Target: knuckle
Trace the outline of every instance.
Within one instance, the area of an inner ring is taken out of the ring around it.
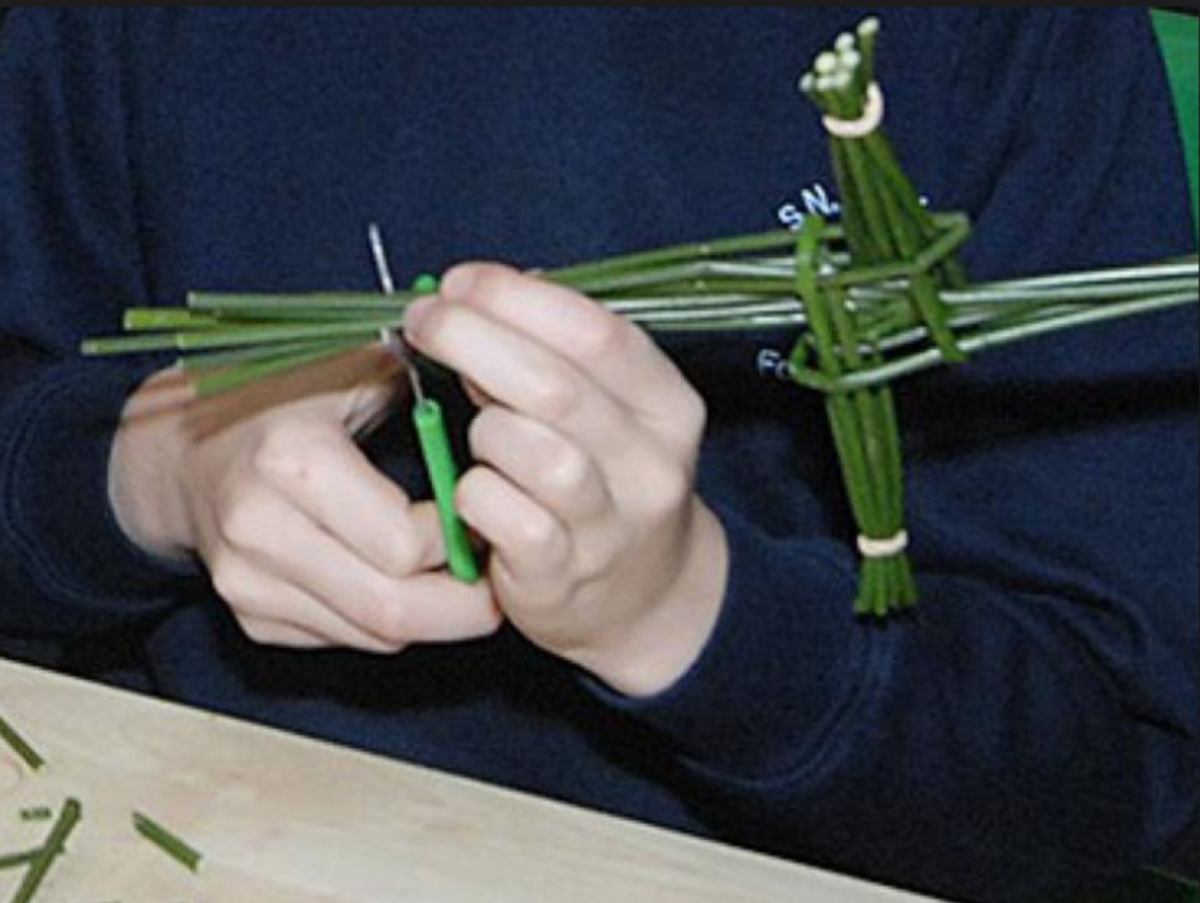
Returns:
[[[555,520],[546,513],[531,513],[525,517],[516,532],[516,538],[521,547],[530,552],[536,552],[547,553],[555,549],[561,541],[561,529]]]
[[[398,529],[381,543],[380,560],[387,563],[387,572],[396,577],[404,577],[413,574],[430,555],[430,540],[415,528],[409,526]]]
[[[582,395],[582,388],[578,381],[563,372],[562,374],[548,374],[533,387],[529,404],[531,413],[540,420],[551,422],[567,420],[578,408]]]
[[[252,466],[256,474],[267,484],[282,487],[317,483],[339,466],[339,453],[346,439],[344,433],[312,428],[297,427],[292,429],[280,431],[265,439],[253,453]]]
[[[399,650],[408,645],[412,638],[412,619],[409,607],[399,602],[390,594],[380,593],[378,598],[372,600],[361,626],[374,637],[384,643],[387,648]]]
[[[652,520],[659,521],[676,514],[691,495],[693,490],[691,477],[683,468],[672,462],[657,460],[645,465],[645,484],[637,495],[636,503],[643,514]]]
[[[215,592],[232,607],[236,610],[248,609],[252,607],[250,603],[252,596],[252,581],[248,570],[233,557],[220,556],[210,564],[210,582]]]
[[[599,580],[613,571],[614,564],[618,558],[625,538],[622,536],[622,542],[605,542],[598,540],[580,544],[576,550],[574,563],[579,582],[584,584]]]
[[[270,477],[277,476],[285,478],[303,476],[306,465],[306,457],[300,450],[312,448],[311,436],[295,425],[282,423],[276,425],[261,437],[251,456],[251,466],[256,473]]]
[[[263,543],[264,539],[270,532],[267,528],[269,521],[265,513],[265,506],[256,494],[251,493],[231,501],[219,518],[218,526],[221,538],[233,548],[248,550],[259,548]]]
[[[569,447],[561,450],[552,456],[544,470],[543,479],[548,490],[557,496],[572,496],[583,490],[587,485],[591,472],[591,462],[587,455],[577,448]]]
[[[473,290],[468,296],[468,300],[478,303],[485,304],[491,299],[505,293],[512,291],[520,277],[512,270],[497,264],[479,264],[474,273]]]
[[[574,353],[583,364],[595,364],[616,359],[627,353],[631,342],[630,337],[633,331],[618,318],[597,310],[594,318],[588,329],[582,332],[575,341]]]

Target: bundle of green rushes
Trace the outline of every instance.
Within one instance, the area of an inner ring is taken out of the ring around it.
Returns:
[[[858,527],[862,569],[856,611],[861,616],[882,618],[915,605],[917,593],[909,560],[899,419],[891,386],[896,380],[941,366],[962,364],[978,352],[1060,331],[1200,303],[1196,257],[1161,264],[971,285],[956,255],[972,233],[966,215],[928,212],[902,168],[881,125],[884,97],[874,78],[879,21],[870,18],[820,56],[800,86],[825,117],[844,209],[838,225],[811,216],[800,232],[780,231],[644,252],[543,273],[544,278],[582,292],[654,333],[799,330],[789,369],[797,385],[824,394],[849,501]],[[403,330],[405,309],[413,300],[436,290],[436,280],[424,276],[411,291],[392,295],[335,292],[303,295],[192,294],[185,309],[136,309],[126,312],[125,328],[138,335],[85,342],[86,355],[175,350],[189,353],[178,364],[193,375],[201,396],[224,392],[377,342],[382,331]]]

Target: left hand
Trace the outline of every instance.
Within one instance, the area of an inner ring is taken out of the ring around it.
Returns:
[[[650,696],[669,688],[694,664],[714,629],[724,596],[728,564],[727,540],[717,518],[695,493],[694,480],[707,411],[700,397],[645,333],[577,292],[498,266],[473,263],[447,275],[439,298],[421,301],[407,313],[406,335],[415,348],[457,371],[485,402],[469,433],[476,466],[461,480],[457,500],[460,514],[492,547],[489,576],[498,604],[514,626],[540,647],[593,673],[615,689],[632,696]]]

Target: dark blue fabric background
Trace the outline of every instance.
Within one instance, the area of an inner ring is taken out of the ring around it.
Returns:
[[[1175,843],[1197,807],[1196,317],[1186,312],[1028,345],[902,387],[915,553],[925,597],[918,616],[877,630],[853,622],[853,537],[819,402],[758,372],[763,349],[787,351],[786,334],[675,341],[668,347],[709,401],[713,417],[700,486],[730,531],[735,568],[718,634],[691,675],[658,700],[619,700],[510,635],[468,647],[418,650],[396,661],[266,652],[245,641],[202,580],[168,572],[127,546],[108,512],[105,477],[111,435],[128,390],[161,361],[81,362],[75,351],[83,336],[116,331],[124,306],[179,303],[187,289],[370,288],[363,224],[382,222],[403,276],[482,256],[537,267],[696,238],[771,228],[807,187],[832,184],[819,124],[795,88],[813,53],[866,13],[852,8],[314,9],[24,9],[8,21],[0,65],[0,630],[65,640],[88,669],[102,671],[115,636],[134,654],[153,690],[199,706],[962,900],[1026,901],[1151,860]],[[1171,110],[1144,10],[903,8],[887,12],[883,72],[890,99],[889,129],[921,188],[938,207],[968,209],[980,224],[968,261],[977,278],[1150,260],[1195,248]],[[371,440],[378,463],[417,492],[409,436],[396,424]]]

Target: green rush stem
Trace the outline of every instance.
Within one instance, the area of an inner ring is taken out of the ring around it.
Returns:
[[[914,211],[904,198],[884,179],[873,183],[888,230],[893,237],[898,256],[902,259],[915,260],[929,244],[937,240],[938,236],[931,220],[927,225],[920,220],[921,209]]]
[[[753,279],[725,275],[716,270],[714,262],[701,259],[669,268],[618,273],[570,283],[560,283],[592,297],[604,296],[633,291],[643,291],[660,287],[666,291],[675,291],[678,286],[692,292],[709,293],[719,292],[772,293],[788,287],[792,280],[790,274]]]
[[[169,350],[175,348],[175,340],[173,336],[150,335],[143,336],[89,339],[81,343],[80,349],[83,356],[106,356],[132,354]]]
[[[830,395],[826,401],[829,424],[845,481],[848,500],[859,525],[872,525],[875,519],[874,494],[871,487],[870,468],[865,455],[862,438],[858,433],[858,415],[852,401],[844,395]],[[821,299],[809,296],[809,321],[812,325],[812,333],[816,338],[820,363],[827,376],[833,376],[841,370],[826,316]]]
[[[912,569],[911,559],[906,552],[890,560],[893,577],[893,590],[891,604],[891,611],[900,612],[911,610],[918,601],[918,594]]]
[[[1087,286],[1152,278],[1190,278],[1195,280],[1200,269],[1200,260],[1193,256],[1182,260],[1136,267],[1108,268],[1079,273],[1062,274],[996,282],[989,284],[994,288],[1019,288],[1030,291]]]
[[[857,402],[843,395],[831,395],[826,400],[827,412],[851,507],[860,528],[876,537],[885,525],[880,524],[879,496],[873,483],[868,446],[861,432]],[[843,363],[837,349],[835,336],[838,326],[830,322],[831,308],[836,319],[838,307],[845,302],[840,291],[832,298],[819,284],[817,274],[824,221],[818,218],[810,218],[802,228],[797,251],[797,292],[805,305],[812,334],[817,342],[819,361],[826,376],[836,379],[842,371]],[[870,598],[860,592],[859,605]],[[852,340],[847,346],[854,350],[857,344]],[[852,335],[841,338],[857,338]]]
[[[1030,322],[1058,311],[1073,309],[1093,309],[1078,305],[1027,303],[1023,304],[1008,303],[1000,305],[972,304],[951,307],[950,326],[960,333],[972,328],[977,329],[995,324]]]
[[[134,827],[138,834],[180,865],[194,874],[199,872],[203,859],[201,854],[174,834],[147,816],[135,813],[133,820]]]
[[[381,330],[403,328],[403,315],[391,317],[365,318],[360,321],[346,323],[285,326],[256,326],[223,329],[199,333],[184,333],[176,336],[178,349],[183,351],[238,347],[255,344],[281,344],[308,339],[325,340],[344,337],[377,336]]]
[[[855,252],[855,263],[867,269],[882,260],[871,241],[868,227],[863,217],[863,208],[856,183],[850,178],[849,163],[846,150],[839,141],[833,140],[831,144],[831,155],[834,162],[835,178],[840,186],[843,194],[843,210],[842,215],[849,245]]]
[[[420,295],[416,293],[399,293],[392,295],[376,293],[326,293],[292,294],[220,293],[195,292],[188,295],[187,306],[194,311],[258,313],[266,316],[278,311],[293,312],[319,311],[382,314],[401,312]]]
[[[877,458],[878,446],[872,435],[872,419],[869,411],[863,403],[864,393],[852,393],[844,396],[834,396],[844,402],[833,406],[832,411],[837,421],[833,428],[844,438],[839,444],[847,464],[845,469],[852,488],[852,502],[857,497],[856,509],[860,530],[872,536],[880,536],[886,529],[883,523],[886,494],[881,485]]]
[[[911,260],[910,256],[902,254],[896,244],[885,212],[881,207],[879,195],[875,189],[869,175],[869,166],[865,160],[860,143],[856,141],[838,141],[846,153],[850,181],[854,184],[843,187],[842,191],[851,191],[859,197],[863,214],[875,252],[875,256],[866,258],[864,262],[868,264],[897,260]],[[852,249],[861,254],[871,254],[870,249]]]
[[[787,290],[772,295],[754,294],[712,294],[693,298],[681,295],[665,296],[635,296],[600,299],[600,303],[615,313],[624,316],[633,317],[639,314],[654,315],[662,314],[691,315],[705,315],[713,308],[727,308],[759,305],[764,303],[789,304],[798,308],[794,293],[794,275]]]
[[[1035,304],[1043,306],[1059,303],[1079,303],[1087,301],[1112,301],[1117,302],[1163,294],[1184,292],[1191,290],[1200,294],[1195,275],[1189,278],[1104,284],[1095,286],[1058,289],[1030,290],[981,287],[963,291],[946,292],[945,301],[954,308],[971,304],[986,305],[1000,307],[1011,304]]]
[[[850,445],[863,441],[868,492],[872,497],[871,503],[858,509],[859,525],[867,535],[880,539],[903,528],[903,475],[899,449],[898,424],[890,393],[850,393],[859,423],[853,424],[846,405],[830,407],[834,417],[842,420],[834,432],[852,431],[841,444],[843,456]],[[886,190],[880,192],[869,178],[870,163],[858,141],[835,141],[835,158],[843,161],[839,169],[846,201],[863,214],[866,222],[865,230],[846,223],[855,259],[868,264],[891,258],[914,258],[917,250],[905,250],[901,241],[903,217],[895,210]],[[884,618],[892,606],[902,604],[905,595],[902,574],[890,560],[863,562],[858,612]],[[862,365],[855,319],[835,294],[831,308],[848,369],[858,371]],[[920,273],[912,274],[913,281],[922,278]],[[956,236],[942,237],[949,244]]]
[[[201,373],[299,354],[322,347],[331,347],[335,344],[342,345],[347,348],[359,347],[359,342],[334,343],[310,341],[296,343],[261,346],[253,346],[226,351],[195,353],[180,357],[176,363],[186,373]]]
[[[211,328],[219,325],[219,320],[213,316],[197,313],[184,309],[160,308],[131,308],[124,313],[123,326],[126,332],[148,332]]]
[[[892,569],[890,560],[881,560],[876,559],[866,561],[863,566],[865,574],[869,574],[873,576],[871,595],[871,604],[872,613],[876,619],[882,621],[886,619],[889,612],[892,588]]]
[[[281,326],[301,324],[329,324],[361,322],[365,318],[378,316],[379,312],[366,311],[321,309],[303,310],[278,309],[260,312],[236,309],[215,311],[214,316],[218,325],[233,326],[259,326],[270,325]]]
[[[775,230],[771,232],[720,240],[688,244],[652,251],[615,257],[602,261],[549,271],[544,274],[549,280],[575,288],[596,279],[605,279],[613,275],[677,264],[683,262],[722,256],[741,255],[794,246],[795,235],[788,231]]]
[[[888,605],[888,570],[886,562],[878,559],[868,559],[862,563],[862,580],[863,588],[860,608],[863,614],[882,620],[887,617]]]
[[[12,870],[24,867],[29,865],[37,859],[41,852],[40,849],[22,853],[0,856],[0,872]]]
[[[945,299],[951,305],[970,303],[1038,303],[1038,292],[1046,293],[1044,303],[1070,294],[1074,285],[1079,300],[1121,300],[1126,292],[1137,295],[1185,288],[1193,284],[1198,266],[1193,258],[1171,266],[1140,267],[1063,276],[995,283],[965,291],[946,292]],[[226,316],[241,319],[275,316],[309,318],[297,325],[327,333],[327,324],[311,321],[330,317],[338,327],[363,325],[357,318],[371,316],[370,329],[377,323],[366,309],[314,309],[314,299],[347,299],[356,306],[375,302],[379,309],[399,314],[402,306],[385,296],[353,295],[264,296],[195,296],[199,299],[219,298],[215,305],[242,298],[254,299],[246,308],[228,312]],[[916,264],[902,262],[880,266],[871,266],[823,276],[821,280],[833,285],[848,286],[912,279],[914,274],[935,265],[960,245],[970,231],[961,216],[939,214],[932,217],[944,235],[922,253]],[[108,353],[162,350],[177,344],[172,336],[135,336],[122,338],[113,343],[98,342],[87,350]],[[685,310],[702,306],[706,301],[695,296],[698,283],[694,281],[656,284],[656,292],[672,289],[686,296],[661,299],[661,306]],[[730,328],[759,328],[762,324],[755,318],[722,318]],[[773,296],[784,290],[781,278],[753,284],[755,288],[770,288]],[[226,323],[228,328],[264,328],[265,323]],[[648,312],[660,299],[639,298]],[[662,279],[661,274],[642,274],[639,281]],[[699,331],[715,328],[704,317]],[[684,327],[681,321],[669,327],[672,332]],[[293,328],[298,324],[275,324],[275,328]],[[707,291],[716,285],[705,280],[701,283]],[[604,297],[599,300],[616,302],[623,299]],[[164,316],[164,311],[154,310],[154,317]],[[779,265],[779,258],[771,258],[772,265]],[[208,329],[198,329],[197,335],[203,335]]]
[[[794,263],[780,270],[777,275],[747,279],[725,275],[718,276],[715,281],[710,278],[695,279],[681,282],[662,283],[630,291],[617,291],[591,295],[594,300],[618,312],[633,309],[693,311],[708,306],[718,306],[724,303],[745,303],[794,298]],[[737,287],[749,281],[753,290],[742,290]]]
[[[887,188],[888,180],[878,187],[878,199],[882,215],[898,256],[903,259],[915,259],[920,255],[926,242],[919,224],[923,217],[927,218],[930,230],[935,224],[919,206],[919,200],[903,198],[896,199]],[[931,337],[942,352],[945,360],[950,363],[965,363],[965,357],[959,348],[949,327],[949,311],[939,297],[935,280],[926,273],[918,273],[911,279],[910,288],[913,301],[929,329]]]
[[[928,240],[937,234],[937,227],[933,215],[926,209],[918,193],[898,162],[892,145],[885,132],[881,129],[863,141],[864,151],[874,165],[881,178],[876,184],[882,185],[895,194],[897,200],[902,207],[912,213],[923,237]]]
[[[967,269],[956,254],[950,254],[938,265],[938,272],[940,273],[943,285],[948,289],[963,289],[970,285],[970,279]]]
[[[831,154],[835,163],[835,173],[843,199],[843,217],[850,216],[859,223],[855,228],[846,228],[852,262],[857,266],[874,266],[898,259],[899,255],[890,251],[887,242],[887,235],[871,196],[871,185],[862,166],[859,141],[831,136]],[[827,111],[836,118],[847,121],[858,119],[865,109],[865,98],[861,95],[853,97],[844,92],[832,92],[823,96]]]
[[[803,324],[804,318],[802,309],[794,299],[765,302],[758,304],[745,304],[696,312],[689,312],[676,310],[656,311],[644,311],[635,315],[626,315],[630,321],[652,328],[657,324],[671,324],[684,325],[717,321],[742,321],[750,322],[766,318],[794,324]]]
[[[803,320],[797,316],[787,317],[774,317],[752,318],[733,320],[691,321],[681,323],[666,321],[649,321],[641,323],[648,331],[658,335],[703,334],[769,330],[774,330],[786,328],[791,329],[805,325]],[[635,317],[634,322],[639,322]]]
[[[389,317],[365,318],[360,322],[310,325],[225,327],[210,330],[176,333],[172,335],[94,340],[84,343],[83,350],[85,355],[95,356],[128,353],[136,351],[175,350],[181,351],[231,348],[256,345],[292,343],[308,339],[319,340],[333,337],[370,336],[384,329],[399,329],[403,327],[403,315]]]
[[[869,31],[861,27],[855,31],[862,60],[861,68],[863,81],[869,85],[876,81],[876,63],[878,38],[879,34],[878,29],[874,31]]]
[[[874,390],[881,417],[881,433],[885,441],[885,453],[889,474],[889,479],[894,491],[892,511],[897,531],[903,528],[906,507],[905,488],[905,473],[899,420],[894,393],[889,385]]]
[[[1147,315],[1196,304],[1196,294],[1173,296],[1079,311],[1073,309],[1067,313],[992,331],[985,331],[960,339],[959,346],[965,353],[972,354],[1085,326],[1095,325],[1139,315]],[[836,383],[824,384],[823,391],[849,392],[890,382],[935,368],[945,363],[941,350],[934,348],[927,351],[894,361],[878,368],[844,376]]]
[[[905,528],[906,512],[906,476],[903,459],[899,421],[894,394],[890,386],[883,386],[875,391],[883,423],[882,432],[886,442],[886,453],[891,485],[895,494],[893,498],[894,509],[890,512],[892,521],[888,531],[898,533]],[[889,605],[893,610],[911,608],[917,602],[917,592],[907,552],[902,552],[888,559],[891,576],[891,585],[889,589]]]
[[[920,271],[919,263],[897,261],[840,270],[833,274],[821,278],[825,284],[846,288],[869,286],[901,280],[909,280]]]
[[[857,430],[857,413],[851,400],[846,395],[830,395],[826,404],[831,430],[846,486],[848,499],[859,529],[874,532],[878,523],[870,477],[870,467],[861,437]]]
[[[919,275],[913,279],[912,289],[913,297],[929,329],[931,338],[938,347],[946,363],[953,364],[965,363],[967,359],[965,352],[955,338],[949,326],[949,311],[940,299],[933,278],[927,275]]]
[[[882,428],[870,391],[850,393],[857,415],[852,438],[861,442],[867,462],[867,484],[870,488],[873,527],[886,532],[889,528],[883,521],[891,519],[888,514],[894,506],[891,476],[887,463],[885,440],[881,434]],[[840,292],[826,292],[837,342],[843,356],[845,368],[852,373],[863,369],[863,360],[859,348],[859,338],[853,317],[846,308],[844,294]],[[872,533],[872,538],[885,538],[882,534]]]
[[[57,859],[64,854],[67,841],[78,825],[82,817],[82,807],[77,800],[69,799],[65,804],[55,825],[45,845],[30,864],[23,881],[10,903],[31,903]]]
[[[0,714],[0,740],[11,749],[16,756],[28,767],[35,772],[42,770],[46,764],[44,759],[4,717]]]
[[[875,615],[877,602],[881,595],[879,588],[878,570],[876,562],[868,561],[862,561],[859,567],[859,589],[855,604],[855,615],[861,618]]]
[[[343,354],[364,343],[353,344],[337,343],[323,345],[303,351],[252,361],[223,372],[217,372],[197,380],[195,385],[197,393],[202,399],[243,387],[268,377],[281,375],[314,363]]]
[[[775,277],[743,278],[722,275],[718,274],[697,279],[685,284],[685,288],[699,296],[737,293],[746,295],[775,296],[790,289],[795,279],[791,273]]]
[[[886,475],[885,482],[889,489],[887,514],[889,523],[887,528],[890,535],[903,530],[905,515],[905,473],[900,442],[900,425],[894,394],[890,386],[882,386],[866,390],[870,394],[877,419],[877,427],[883,453],[883,471]],[[872,366],[878,366],[883,360],[881,351],[876,347],[871,350]]]
[[[863,141],[864,152],[880,174],[880,179],[875,183],[885,192],[893,195],[901,209],[910,211],[921,238],[920,244],[927,244],[936,239],[939,229],[935,215],[927,210],[913,184],[900,165],[885,130],[881,129]],[[966,271],[955,257],[948,257],[939,263],[938,268],[949,287],[965,287],[968,283]]]
[[[806,312],[810,331],[816,342],[823,369],[826,374],[836,378],[841,376],[841,368],[833,331],[826,313],[824,301],[824,290],[819,281],[820,253],[821,243],[826,227],[825,221],[818,217],[810,217],[805,223],[800,233],[796,255],[796,292]]]
[[[972,229],[969,220],[962,216],[957,222],[939,223],[941,235],[935,238],[913,261],[908,278],[923,273],[927,273],[945,265],[971,237]]]

